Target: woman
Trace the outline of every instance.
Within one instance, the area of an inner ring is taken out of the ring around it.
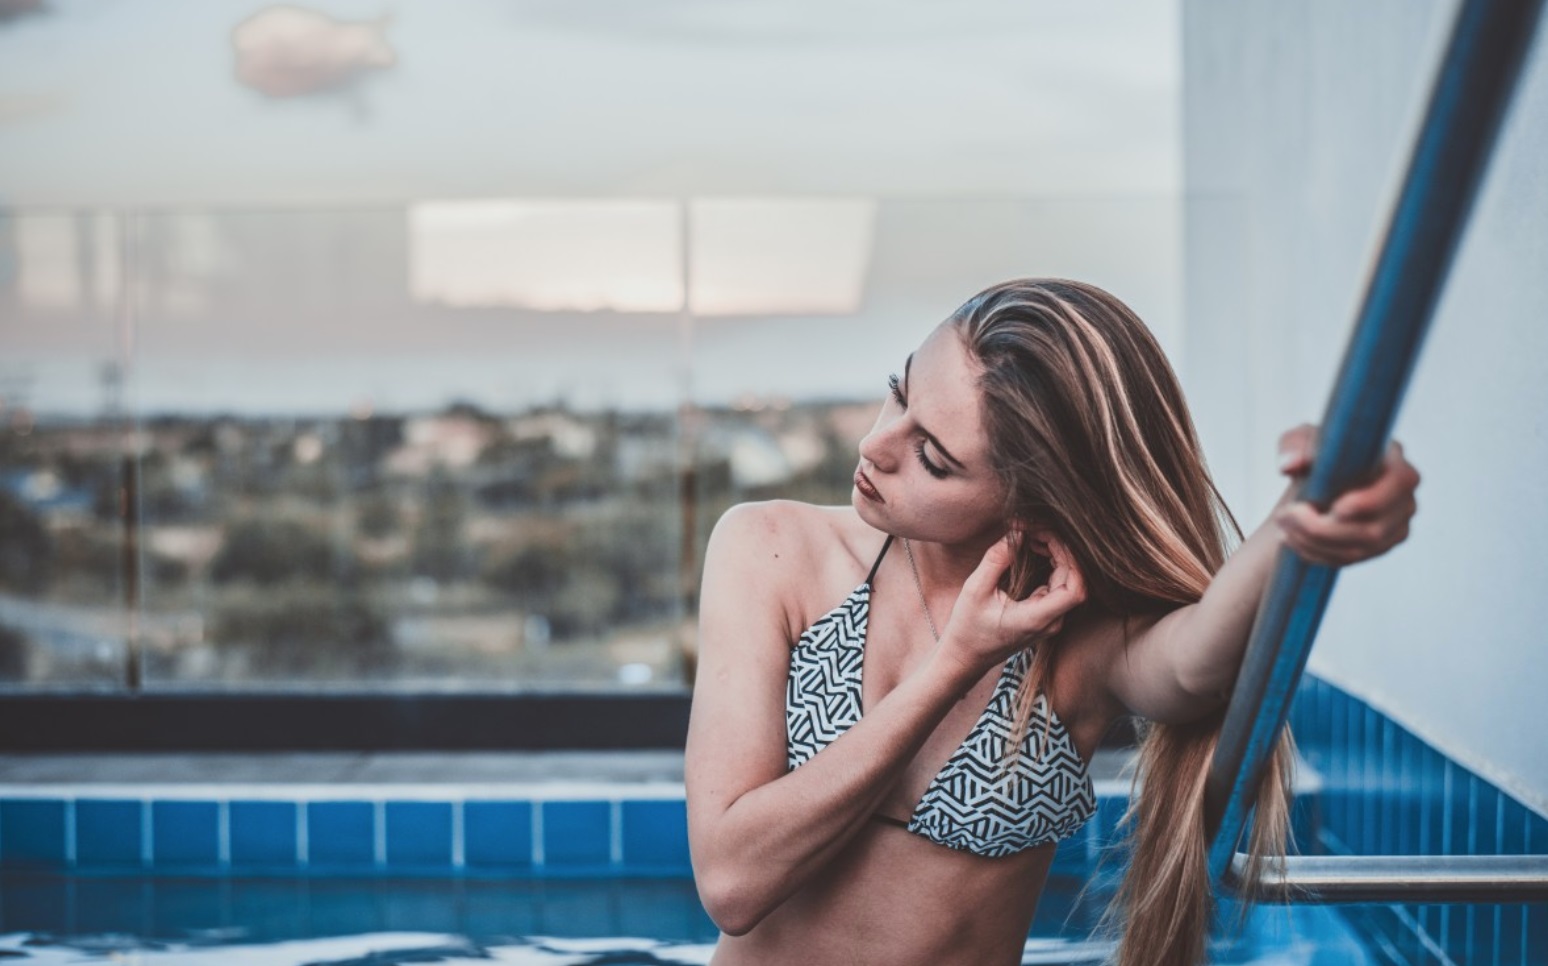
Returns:
[[[1094,805],[1086,763],[1117,718],[1136,714],[1154,723],[1143,745],[1134,860],[1124,890],[1123,963],[1193,963],[1201,956],[1209,906],[1200,805],[1204,772],[1260,596],[1282,543],[1314,562],[1345,565],[1383,553],[1406,537],[1419,477],[1394,443],[1376,480],[1341,497],[1326,514],[1284,496],[1273,513],[1226,561],[1226,524],[1242,536],[1210,480],[1178,383],[1153,337],[1121,301],[1093,286],[1063,280],[1016,280],[978,294],[937,328],[905,363],[873,430],[862,440],[850,507],[819,507],[780,501],[735,507],[717,523],[706,555],[700,619],[700,661],[686,753],[690,843],[701,899],[723,933],[713,963],[1017,964],[1056,845],[1089,817]],[[1257,848],[1271,848],[1285,810],[1287,748],[1281,748],[1260,797]],[[1310,467],[1311,428],[1302,426],[1281,438],[1282,470],[1297,477]]]

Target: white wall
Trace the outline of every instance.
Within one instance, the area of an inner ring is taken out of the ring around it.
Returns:
[[[1453,0],[1284,3],[1186,0],[1183,12],[1185,224],[1184,377],[1206,447],[1225,495],[1248,529],[1258,523],[1283,487],[1274,470],[1274,444],[1283,428],[1320,419],[1457,5]],[[1364,699],[1539,810],[1548,813],[1548,451],[1548,84],[1547,24],[1536,42],[1394,432],[1423,476],[1412,537],[1390,555],[1342,573],[1310,669]]]

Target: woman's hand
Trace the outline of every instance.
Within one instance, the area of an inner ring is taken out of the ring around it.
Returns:
[[[966,667],[978,673],[1006,660],[1016,650],[1059,632],[1065,615],[1086,598],[1083,578],[1070,551],[1051,531],[1039,529],[1026,533],[1014,530],[992,545],[962,588],[942,635],[941,646]],[[1000,590],[1001,576],[1010,568],[1019,541],[1028,541],[1033,551],[1050,559],[1053,567],[1047,582],[1021,601]]]
[[[1420,481],[1419,473],[1404,457],[1401,443],[1390,441],[1377,476],[1369,483],[1341,494],[1324,513],[1308,502],[1286,500],[1276,509],[1273,518],[1285,535],[1285,542],[1306,562],[1328,566],[1347,566],[1382,554],[1408,537],[1410,521],[1417,509],[1415,492]],[[1316,446],[1317,427],[1307,423],[1285,432],[1279,440],[1280,470],[1293,478],[1304,476],[1311,469]]]

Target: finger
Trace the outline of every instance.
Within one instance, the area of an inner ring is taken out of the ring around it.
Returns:
[[[1371,485],[1346,491],[1334,500],[1325,515],[1330,521],[1355,522],[1367,522],[1381,519],[1394,513],[1406,499],[1408,493],[1383,476]]]
[[[1286,508],[1282,515],[1282,524],[1289,538],[1302,547],[1320,549],[1324,551],[1338,551],[1378,542],[1383,529],[1381,519],[1358,521],[1339,520],[1328,514],[1320,513],[1310,504],[1299,502]]]
[[[1298,515],[1294,513],[1286,513],[1279,521],[1285,535],[1285,545],[1307,563],[1328,566],[1343,566],[1346,562],[1320,538],[1309,533]]]
[[[1398,540],[1398,533],[1375,523],[1364,523],[1358,533],[1320,534],[1314,536],[1306,531],[1293,531],[1286,533],[1285,540],[1296,553],[1350,562],[1368,559],[1389,550]]]
[[[1034,554],[1045,558],[1049,561],[1050,577],[1059,570],[1059,563],[1051,542],[1057,539],[1053,531],[1047,528],[1036,528],[1022,534],[1020,548],[1029,550]]]
[[[1418,471],[1403,458],[1400,444],[1394,442],[1389,447],[1377,477],[1365,485],[1350,490],[1339,496],[1330,506],[1330,514],[1334,519],[1360,521],[1400,515],[1411,515],[1414,493],[1420,481]]]
[[[1278,445],[1280,471],[1290,475],[1300,475],[1309,469],[1312,464],[1316,445],[1317,427],[1307,422],[1282,433]]]
[[[1337,498],[1324,516],[1330,522],[1357,524],[1401,519],[1412,515],[1417,505],[1414,498],[1413,489],[1400,481],[1394,481],[1388,484],[1379,484],[1363,489],[1350,491]]]
[[[1385,552],[1407,537],[1409,520],[1415,507],[1410,499],[1402,511],[1365,521],[1342,521],[1317,512],[1310,504],[1298,503],[1286,508],[1276,518],[1285,533],[1286,541],[1298,554],[1308,559],[1319,558],[1319,562],[1336,562],[1342,564],[1367,559]]]
[[[1010,566],[1014,556],[1015,531],[1011,531],[990,546],[977,566],[964,584],[964,593],[971,592],[974,597],[991,596],[997,589],[1002,576]]]
[[[1046,593],[1037,596],[1044,613],[1062,613],[1084,601],[1086,594],[1084,578],[1072,552],[1067,545],[1056,536],[1050,534],[1047,539],[1054,567],[1046,585]]]
[[[1035,594],[1021,601],[1011,601],[1004,610],[1002,617],[1003,622],[1021,633],[1051,633],[1067,614],[1084,600],[1084,593],[1069,586],[1049,587],[1045,593]]]
[[[1086,587],[1083,574],[1075,560],[1074,556],[1066,548],[1065,553],[1066,565],[1064,569],[1065,586],[1076,598],[1077,603],[1083,601],[1086,597]]]
[[[1069,547],[1056,536],[1050,533],[1046,539],[1054,565],[1053,571],[1050,575],[1049,582],[1050,587],[1066,587],[1083,599],[1085,595],[1085,587],[1083,575]]]
[[[1361,551],[1340,550],[1315,546],[1294,544],[1287,541],[1287,546],[1302,559],[1309,563],[1332,567],[1347,567],[1367,561],[1380,554]],[[1407,533],[1406,529],[1397,535],[1397,540],[1406,539]]]
[[[1393,439],[1390,460],[1398,477],[1411,489],[1416,489],[1422,480],[1421,475],[1416,467],[1406,459],[1402,446],[1398,441]]]

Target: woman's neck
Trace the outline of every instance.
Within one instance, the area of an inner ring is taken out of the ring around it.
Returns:
[[[1003,536],[1004,531],[967,542],[950,544],[910,541],[922,588],[927,594],[944,593],[949,589],[954,597],[981,562],[988,549]]]

